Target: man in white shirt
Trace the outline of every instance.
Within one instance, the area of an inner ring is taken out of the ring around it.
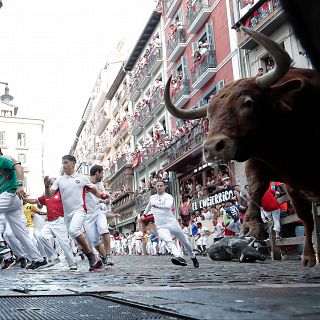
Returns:
[[[108,196],[100,191],[88,178],[75,172],[75,168],[76,160],[74,156],[70,155],[66,155],[62,157],[62,164],[64,172],[64,175],[55,180],[50,189],[50,181],[49,177],[45,177],[45,194],[48,199],[59,190],[64,210],[65,221],[68,232],[72,238],[74,238],[82,248],[83,252],[87,257],[89,261],[89,271],[95,270],[96,265],[98,262],[91,248],[87,242],[82,232],[82,228],[87,210],[86,203],[85,192],[88,191],[92,193],[97,197],[103,200],[105,200]]]
[[[100,257],[103,263],[106,267],[114,264],[111,257],[110,236],[106,214],[105,210],[107,206],[102,206],[102,200],[96,197],[95,195],[88,191],[86,191],[86,197],[87,213],[85,217],[84,225],[88,240],[91,246],[95,247],[96,250],[100,253]],[[103,176],[103,167],[100,165],[95,165],[90,168],[90,180],[102,193],[106,193],[105,189],[102,182]],[[100,241],[100,237],[102,238],[104,246],[101,245]],[[98,262],[99,266],[101,264]]]
[[[164,241],[167,247],[173,255],[172,262],[174,264],[182,266],[186,266],[187,264],[186,260],[181,257],[181,253],[173,242],[171,234],[177,238],[183,245],[186,249],[193,262],[194,267],[198,268],[199,264],[186,235],[183,232],[175,217],[172,212],[173,204],[173,197],[169,194],[165,192],[165,184],[163,180],[158,180],[156,184],[157,194],[151,196],[148,204],[144,212],[145,215],[151,211],[154,217],[154,222],[157,228],[158,234],[160,239]]]

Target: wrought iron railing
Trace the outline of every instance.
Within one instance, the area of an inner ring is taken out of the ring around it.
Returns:
[[[178,140],[168,148],[165,151],[167,158],[167,163],[171,163],[173,162],[187,153],[196,147],[201,145],[205,138],[206,134],[204,127],[201,122],[199,124],[190,130],[191,131],[190,135],[186,134],[184,135]]]
[[[195,64],[191,70],[191,74],[192,84],[193,84],[210,68],[215,68],[217,67],[216,54],[215,50],[210,50],[201,57],[200,61],[199,61]]]
[[[189,8],[187,12],[187,27],[189,28],[190,26],[195,20],[198,16],[200,12],[203,8],[208,8],[211,4],[210,5],[210,0],[196,0]]]
[[[163,88],[158,87],[155,92],[154,92],[150,98],[150,109],[153,114],[154,112],[158,107],[163,100],[164,90]]]
[[[168,52],[168,56],[170,56],[180,43],[185,43],[186,41],[186,34],[184,29],[182,25],[180,30],[180,26],[173,35],[168,40],[167,48]]]
[[[185,78],[178,84],[179,85],[175,88],[172,88],[172,90],[171,99],[173,103],[177,102],[182,96],[191,94],[190,93],[190,83],[189,79]]]

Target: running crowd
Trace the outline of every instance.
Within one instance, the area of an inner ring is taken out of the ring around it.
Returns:
[[[76,247],[80,249],[82,255],[87,257],[89,265],[89,271],[106,268],[114,264],[111,258],[111,248],[109,228],[106,216],[112,216],[107,207],[110,196],[106,194],[102,181],[104,171],[102,166],[98,165],[91,166],[89,178],[75,172],[76,158],[71,155],[62,156],[63,175],[56,179],[50,179],[47,175],[44,180],[44,193],[35,199],[29,199],[23,188],[24,175],[23,166],[9,155],[3,155],[0,148],[0,258],[4,261],[2,269],[7,269],[16,264],[28,270],[35,270],[49,267],[61,262],[59,258],[59,251],[63,251],[66,262],[70,270],[77,270],[78,266],[75,259]],[[173,205],[173,197],[165,191],[165,182],[159,179],[156,184],[157,194],[151,196],[145,212],[146,214],[152,209],[158,234],[172,255],[172,263],[181,266],[187,265],[186,261],[182,258],[182,254],[173,241],[171,234],[182,243],[196,268],[199,264],[186,235],[183,232],[172,211]],[[46,206],[47,216],[46,222],[37,217],[38,207]],[[116,233],[113,243],[118,241]],[[135,237],[135,241],[139,241],[139,237]]]
[[[70,270],[77,270],[77,264],[75,258],[75,248],[79,247],[83,255],[87,257],[90,271],[103,268],[113,264],[110,254],[110,237],[106,214],[107,208],[106,203],[108,196],[101,181],[103,176],[103,167],[98,165],[93,166],[90,171],[90,179],[75,172],[76,159],[71,155],[62,156],[62,162],[64,174],[57,179],[44,178],[44,194],[35,199],[29,199],[23,188],[24,173],[21,164],[9,156],[3,155],[0,148],[0,255],[4,261],[2,269],[6,269],[15,264],[20,263],[21,267],[30,270],[35,270],[51,266],[60,262],[58,254],[61,249]],[[40,206],[45,206],[47,210],[47,221],[37,218]]]

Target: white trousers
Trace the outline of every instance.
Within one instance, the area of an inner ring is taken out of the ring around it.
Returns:
[[[101,235],[109,233],[109,230],[106,216],[103,212],[99,212],[99,213],[88,214],[85,216],[84,225],[88,240],[91,246],[95,247],[99,245],[100,243],[100,237]]]
[[[63,251],[67,262],[69,266],[75,263],[75,259],[73,255],[73,252],[71,247],[64,219],[63,217],[59,217],[59,218],[53,221],[47,221],[42,228],[38,237],[39,241],[48,253],[49,253],[48,257],[51,261],[57,258],[57,253],[51,244],[52,242],[51,240],[55,237]]]
[[[74,239],[81,235],[83,233],[82,230],[86,213],[84,210],[79,210],[70,213],[64,217],[65,222],[69,235]]]
[[[0,194],[0,214],[4,214],[8,223],[11,228],[13,233],[22,244],[26,252],[30,257],[32,261],[42,261],[43,259],[37,248],[35,243],[29,238],[26,228],[25,221],[23,218],[25,216],[22,209],[22,202],[17,195],[5,192]]]
[[[188,254],[191,258],[195,258],[195,253],[194,253],[186,235],[185,235],[177,221],[172,221],[170,222],[169,222],[165,225],[157,226],[159,238],[165,242],[165,244],[171,253],[176,257],[177,257],[181,256],[181,252],[179,251],[177,247],[174,243],[171,235],[175,236],[182,244],[186,249]]]
[[[272,211],[269,212],[262,209],[261,210],[261,216],[262,214],[265,218],[272,217],[274,224],[273,230],[278,233],[279,233],[281,229],[280,220],[280,209],[279,209]]]

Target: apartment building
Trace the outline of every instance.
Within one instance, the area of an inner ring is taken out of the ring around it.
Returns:
[[[18,111],[18,107],[13,105],[8,102],[0,101],[0,147],[4,153],[9,155],[21,162],[24,170],[24,186],[27,193],[32,197],[37,197],[43,193],[43,184],[44,172],[43,163],[44,143],[43,138],[44,120],[29,118],[21,118],[17,116]]]

